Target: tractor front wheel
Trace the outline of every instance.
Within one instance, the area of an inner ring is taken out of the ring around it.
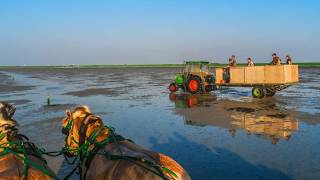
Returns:
[[[199,77],[193,76],[195,77],[191,77],[188,81],[187,87],[189,92],[193,94],[199,93],[201,90],[201,81]]]
[[[170,93],[171,92],[176,92],[178,88],[177,87],[175,84],[176,83],[171,83],[169,86]]]
[[[265,92],[264,88],[258,87],[253,87],[252,90],[252,96],[255,98],[264,98],[265,96]]]

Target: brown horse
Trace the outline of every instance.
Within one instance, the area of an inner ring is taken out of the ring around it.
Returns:
[[[66,118],[63,119],[63,125],[62,132],[67,135],[64,148],[69,156],[79,156],[80,158],[79,166],[81,179],[93,179],[97,180],[106,179],[114,179],[118,180],[137,179],[141,180],[150,179],[159,179],[188,180],[191,178],[181,165],[171,158],[163,154],[147,150],[120,136],[114,133],[112,129],[104,125],[100,117],[91,114],[89,108],[86,106],[79,106],[72,111],[66,110]]]
[[[56,177],[53,173],[48,167],[45,160],[42,157],[39,149],[24,136],[18,133],[17,124],[15,120],[11,118],[15,112],[15,108],[11,105],[5,102],[0,102],[0,179],[12,179],[16,180],[20,179],[37,180],[43,180],[56,179]]]

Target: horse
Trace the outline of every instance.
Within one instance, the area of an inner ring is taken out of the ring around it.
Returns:
[[[56,175],[51,171],[47,165],[47,163],[43,157],[40,149],[36,147],[34,143],[30,142],[26,136],[19,134],[18,129],[18,124],[13,118],[16,108],[12,105],[5,102],[0,102],[0,179],[7,179],[39,180],[48,180],[57,179]]]
[[[66,109],[66,116],[62,121],[62,133],[66,135],[64,150],[66,156],[79,159],[78,164],[79,173],[81,179],[97,180],[112,179],[123,180],[132,179],[147,180],[151,179],[156,180],[160,179],[173,180],[187,180],[191,179],[190,177],[183,167],[170,157],[161,153],[151,151],[143,148],[136,144],[132,141],[121,136],[115,133],[113,128],[105,126],[101,118],[91,113],[88,106],[78,106],[71,111]]]

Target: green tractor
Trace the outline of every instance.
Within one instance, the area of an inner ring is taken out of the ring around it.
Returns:
[[[216,89],[215,82],[215,77],[209,70],[208,66],[209,62],[203,61],[186,61],[185,64],[185,68],[183,72],[179,74],[176,75],[174,81],[169,86],[170,93],[171,92],[175,92],[180,89],[184,90],[183,91],[192,93],[192,94],[209,92],[215,89]]]

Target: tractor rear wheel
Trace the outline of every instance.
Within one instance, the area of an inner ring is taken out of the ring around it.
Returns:
[[[171,83],[169,86],[170,93],[171,92],[176,92],[178,88],[177,87],[175,84],[176,83]]]
[[[189,78],[187,85],[188,91],[193,94],[199,93],[201,90],[201,82],[200,78],[196,76],[193,76]]]
[[[264,98],[266,93],[265,94],[265,89],[261,87],[253,87],[252,90],[252,96],[255,98]]]

